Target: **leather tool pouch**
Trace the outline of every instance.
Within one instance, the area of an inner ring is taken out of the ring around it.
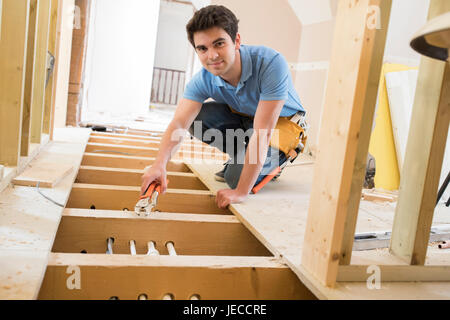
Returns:
[[[303,128],[297,124],[293,122],[287,117],[280,117],[272,134],[270,142],[270,146],[278,149],[282,151],[288,158],[288,153],[299,145],[300,142],[305,146],[307,138],[305,132]]]

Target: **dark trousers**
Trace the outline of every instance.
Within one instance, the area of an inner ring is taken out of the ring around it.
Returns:
[[[200,112],[189,129],[190,133],[198,139],[212,146],[216,147],[230,156],[230,160],[225,165],[224,177],[226,182],[232,189],[236,188],[244,165],[246,149],[251,135],[253,131],[253,117],[243,115],[232,112],[229,106],[225,104],[213,102],[209,102],[203,104]],[[286,161],[286,157],[284,153],[275,148],[269,147],[266,160],[256,181],[255,185],[257,184],[274,169]],[[253,158],[256,163],[256,156],[250,158],[250,162]]]

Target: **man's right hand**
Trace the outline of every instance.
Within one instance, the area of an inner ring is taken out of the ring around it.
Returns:
[[[141,178],[142,183],[141,188],[141,194],[142,196],[145,192],[147,188],[153,181],[157,181],[161,186],[161,194],[164,194],[167,188],[167,186],[166,171],[164,167],[156,165],[152,165],[154,166],[145,167],[143,176]]]

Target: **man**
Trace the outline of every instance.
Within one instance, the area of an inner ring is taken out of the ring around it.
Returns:
[[[142,194],[151,182],[156,181],[161,184],[161,192],[164,193],[167,187],[166,178],[166,166],[172,152],[180,141],[171,138],[176,131],[189,129],[194,136],[228,153],[230,158],[223,171],[215,175],[227,183],[230,189],[218,190],[216,198],[217,207],[224,208],[231,204],[245,200],[252,188],[275,168],[286,161],[287,155],[269,144],[273,130],[281,117],[291,118],[305,113],[293,85],[289,69],[284,58],[274,50],[260,46],[242,46],[238,29],[238,20],[232,12],[223,6],[210,5],[196,12],[186,27],[189,41],[193,46],[203,66],[202,70],[195,75],[187,85],[183,97],[179,102],[176,112],[163,137],[158,155],[152,167],[146,170],[142,178]],[[204,137],[208,129],[222,134],[223,138],[210,141]],[[214,102],[203,103],[207,98],[213,98]],[[243,138],[237,131],[246,133]]]

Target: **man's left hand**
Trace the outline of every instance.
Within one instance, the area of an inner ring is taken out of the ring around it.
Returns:
[[[230,204],[233,203],[237,203],[241,202],[245,200],[247,196],[247,194],[245,194],[241,193],[234,189],[222,189],[217,192],[216,199],[216,203],[219,208],[224,209]]]

